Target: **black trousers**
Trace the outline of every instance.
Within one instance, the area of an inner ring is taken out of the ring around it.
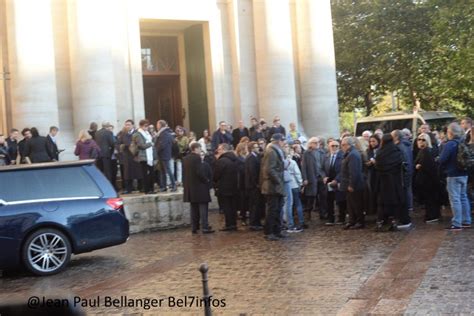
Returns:
[[[353,225],[357,223],[364,225],[365,223],[365,218],[363,210],[363,191],[356,191],[352,192],[347,192],[347,207],[349,215],[349,224]]]
[[[382,222],[387,223],[393,219],[395,215],[396,211],[396,209],[400,207],[399,205],[385,205],[379,204],[377,208],[377,222]]]
[[[238,208],[240,212],[240,217],[244,222],[247,218],[247,214],[248,208],[249,198],[246,191],[244,190],[239,190],[238,197],[239,202],[238,204]]]
[[[112,159],[114,160],[111,160],[111,182],[115,189],[116,190],[118,190],[117,183],[117,182],[118,164],[116,159]]]
[[[141,161],[140,163],[142,174],[143,184],[145,193],[152,192],[154,189],[154,167],[147,164],[147,162]]]
[[[427,190],[422,188],[419,192],[420,197],[421,201],[425,206],[426,212],[425,216],[425,220],[429,220],[439,218],[441,217],[440,210],[440,203],[439,194],[440,193],[435,190]]]
[[[345,200],[337,202],[336,203],[338,207],[339,212],[338,217],[338,221],[342,223],[344,223],[346,218],[347,210],[347,201]]]
[[[327,208],[328,222],[334,222],[335,220],[335,197],[336,195],[334,191],[329,192],[328,190],[326,199],[327,203]]]
[[[236,218],[237,220],[237,210],[238,196],[234,195],[235,196],[220,196],[220,200],[221,206],[224,212],[225,220],[225,227],[236,227],[237,225]]]
[[[265,195],[266,203],[266,218],[265,227],[264,231],[266,235],[274,234],[275,235],[281,235],[281,218],[280,214],[284,204],[284,197],[279,195]]]
[[[192,230],[195,231],[199,230],[201,225],[203,230],[207,230],[209,228],[208,221],[208,203],[191,203],[191,214]]]
[[[113,184],[112,181],[112,167],[111,158],[107,157],[102,157],[98,159],[97,158],[96,164],[99,170],[103,171],[102,172],[109,181]]]
[[[258,188],[257,188],[252,189],[247,191],[247,195],[249,199],[250,223],[248,224],[251,226],[262,226],[261,222],[263,210],[261,201],[262,197],[260,192]]]
[[[327,202],[327,196],[328,192],[327,189],[327,185],[325,184],[324,183],[322,178],[319,178],[318,181],[317,188],[318,204],[318,208],[320,216],[321,217],[326,217],[328,212],[327,207],[328,209]]]
[[[124,166],[121,162],[119,165],[119,166],[121,182],[121,189],[123,190],[127,190],[125,189],[126,187],[124,177]]]
[[[407,205],[406,201],[405,201],[400,204],[400,207],[396,208],[395,211],[395,216],[397,220],[398,220],[401,225],[411,223],[411,219],[409,215],[408,205]],[[408,195],[406,190],[408,189],[406,188],[404,188],[405,192],[404,193],[405,197]]]
[[[311,219],[311,213],[312,213],[314,209],[314,205],[317,197],[315,196],[305,196],[304,212],[308,213],[307,214],[307,220],[310,221]]]

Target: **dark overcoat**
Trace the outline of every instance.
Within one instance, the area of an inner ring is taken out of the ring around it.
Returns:
[[[377,182],[375,190],[375,194],[377,194],[378,202],[381,205],[394,206],[403,204],[405,200],[405,193],[403,187],[404,178],[403,177],[402,166],[404,159],[403,153],[401,151],[392,141],[382,146],[377,153],[375,166],[377,173]]]
[[[48,146],[46,137],[40,136],[36,136],[38,137],[33,137],[26,142],[25,147],[25,157],[29,157],[32,163],[51,162],[54,156],[54,154],[50,151],[50,147]]]
[[[259,187],[259,183],[260,163],[260,157],[259,155],[255,155],[252,153],[247,156],[245,163],[245,189],[247,190],[251,190],[255,189]]]
[[[103,158],[111,158],[115,148],[115,141],[112,132],[105,128],[103,128],[99,130],[95,133],[94,141],[95,140],[100,149],[100,157]]]
[[[363,167],[362,158],[360,153],[356,148],[352,148],[347,152],[345,153],[344,158],[341,165],[340,182],[340,187],[339,187],[341,191],[348,191],[350,185],[354,191],[363,191],[365,187],[365,183],[363,173]]]
[[[236,196],[238,193],[238,176],[237,157],[233,152],[229,151],[221,155],[214,164],[214,175],[213,173],[214,186],[216,190],[216,195],[221,196]]]
[[[304,152],[302,160],[301,165],[302,176],[304,181],[308,181],[308,183],[305,187],[304,192],[306,196],[317,196],[318,175],[318,171],[319,167],[318,166],[319,162],[312,150],[308,150]]]
[[[211,174],[210,169],[206,162],[202,162],[200,155],[194,153],[190,153],[183,158],[183,185],[184,189],[183,194],[183,201],[191,203],[207,203],[211,201],[210,192]]]

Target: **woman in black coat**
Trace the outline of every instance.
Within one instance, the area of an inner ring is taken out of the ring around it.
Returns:
[[[375,191],[377,180],[377,172],[375,168],[375,159],[378,151],[380,147],[380,143],[381,141],[378,135],[375,134],[369,137],[369,146],[367,149],[367,160],[366,164],[367,172],[367,181],[369,194],[368,201],[368,209],[370,214],[377,214],[377,194],[376,196]]]
[[[54,155],[51,151],[46,137],[40,136],[38,130],[34,126],[31,130],[32,137],[26,142],[25,147],[25,157],[29,158],[30,162],[33,163],[52,162]]]
[[[375,160],[375,168],[377,175],[375,190],[377,197],[378,206],[377,219],[377,230],[382,231],[385,224],[389,224],[389,230],[396,230],[396,224],[393,219],[398,215],[405,199],[405,194],[403,188],[403,174],[402,170],[403,164],[403,155],[399,148],[394,143],[391,134],[385,134],[382,138],[381,146],[377,153]]]
[[[431,140],[428,134],[422,133],[417,138],[417,143],[419,151],[415,160],[415,167],[416,171],[415,176],[415,181],[417,192],[421,202],[425,205],[426,212],[425,215],[425,221],[428,223],[439,221],[440,215],[439,184],[438,167],[433,157],[431,145]]]

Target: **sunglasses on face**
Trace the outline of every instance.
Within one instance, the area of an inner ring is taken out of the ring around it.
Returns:
[[[340,145],[331,145],[331,147],[336,148],[340,147],[338,146]]]
[[[420,141],[425,142],[426,142],[426,140],[421,138],[420,138],[416,140]]]

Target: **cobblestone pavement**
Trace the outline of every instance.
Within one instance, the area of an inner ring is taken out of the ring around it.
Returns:
[[[473,246],[474,232],[466,230],[458,233],[446,233],[443,224],[427,225],[417,222],[417,226],[409,232],[375,233],[372,228],[355,231],[343,231],[339,226],[327,227],[318,222],[302,233],[292,234],[288,240],[274,242],[264,241],[262,232],[249,232],[243,227],[237,232],[220,232],[210,235],[191,235],[190,228],[133,235],[126,244],[74,257],[66,271],[51,277],[32,277],[22,273],[9,273],[0,278],[0,303],[13,301],[24,302],[31,295],[50,298],[61,298],[76,296],[86,299],[100,298],[100,306],[86,308],[87,314],[202,314],[203,307],[171,307],[169,297],[180,298],[202,296],[201,276],[198,270],[200,263],[207,262],[209,266],[209,285],[214,298],[225,300],[225,307],[212,308],[215,314],[236,315],[244,314],[255,315],[321,315],[384,314],[469,313],[474,311]],[[164,299],[161,307],[145,310],[140,307],[104,307],[105,296],[118,298],[125,295],[128,299],[149,298]],[[222,226],[221,215],[214,212],[210,216],[215,228]]]

